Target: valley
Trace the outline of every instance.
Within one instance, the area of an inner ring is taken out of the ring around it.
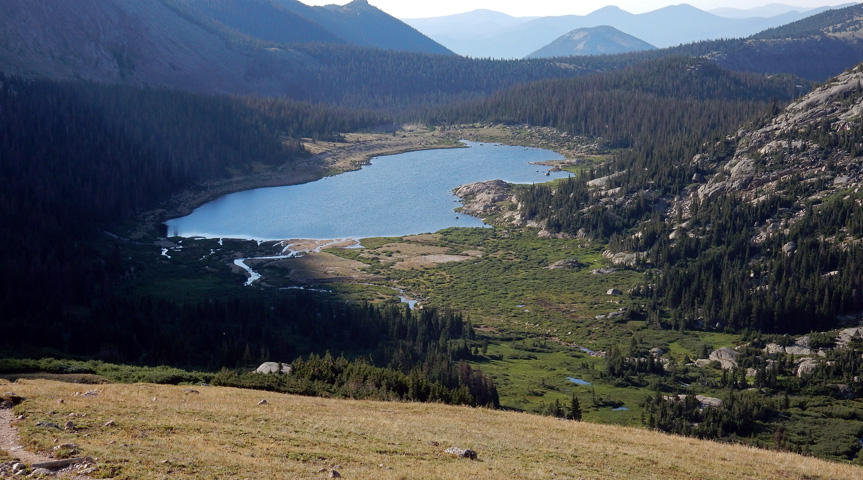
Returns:
[[[577,30],[554,58],[503,60],[461,57],[364,0],[341,6],[311,7],[294,0],[86,0],[75,6],[15,0],[0,6],[0,269],[0,326],[0,380],[3,420],[18,430],[24,450],[47,458],[93,457],[76,475],[92,478],[475,478],[855,478],[863,476],[863,144],[863,5],[819,10],[747,36],[611,55],[569,56],[573,42],[588,42]],[[659,12],[698,14],[686,27],[739,24],[680,5]],[[12,463],[18,445],[3,445],[0,477],[33,468]],[[588,33],[631,45],[637,40],[607,29]],[[218,228],[180,225],[199,211]],[[450,446],[476,450],[478,459],[452,457]],[[521,22],[524,32],[544,22]]]

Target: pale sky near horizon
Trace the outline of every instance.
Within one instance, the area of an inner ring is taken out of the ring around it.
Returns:
[[[649,0],[619,0],[615,1],[599,0],[563,1],[559,0],[369,0],[370,4],[397,18],[421,18],[442,16],[468,12],[478,9],[488,9],[516,16],[585,15],[608,5],[614,5],[631,13],[642,13],[658,9],[666,6],[687,3],[704,10],[726,7],[748,9],[767,4],[778,3],[797,6],[806,9],[854,3],[854,0],[766,0],[762,1],[744,0],[693,0],[689,1]],[[309,5],[346,4],[349,0],[299,0]]]

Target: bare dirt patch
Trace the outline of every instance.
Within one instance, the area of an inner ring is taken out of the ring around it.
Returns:
[[[436,244],[440,242],[441,238],[442,238],[440,234],[419,234],[421,235],[416,235],[404,237],[403,240],[412,242],[421,243],[432,243]]]
[[[280,260],[272,263],[278,266],[289,269],[291,280],[300,283],[310,283],[360,281],[373,281],[375,277],[365,272],[366,264],[355,260],[342,258],[327,252],[314,252],[301,257]]]
[[[360,241],[353,239],[319,240],[313,239],[292,239],[280,242],[281,246],[290,251],[300,253],[305,253],[318,252],[325,248],[354,248],[360,245]]]
[[[437,254],[433,255],[426,255],[410,258],[395,264],[393,268],[403,270],[418,269],[432,267],[442,264],[453,262],[460,262],[469,260],[475,257],[459,255]]]

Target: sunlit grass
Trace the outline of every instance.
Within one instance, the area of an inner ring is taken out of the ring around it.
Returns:
[[[326,478],[330,469],[336,468],[344,478],[381,479],[422,478],[455,479],[480,478],[573,478],[596,479],[621,478],[658,479],[839,479],[862,478],[863,469],[790,454],[669,436],[640,429],[558,420],[529,414],[428,404],[334,400],[212,387],[179,387],[142,384],[97,386],[97,396],[74,395],[92,387],[47,381],[28,380],[4,386],[29,399],[15,411],[27,417],[18,424],[27,447],[49,452],[59,441],[79,444],[82,454],[97,457],[103,470],[121,478]],[[460,460],[443,452],[452,445],[477,450],[480,461]],[[74,432],[35,427],[36,421],[66,422],[70,418],[77,424]]]

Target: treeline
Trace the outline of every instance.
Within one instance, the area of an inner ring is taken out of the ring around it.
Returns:
[[[780,42],[762,35],[746,39],[729,39],[705,41],[665,49],[616,55],[523,60],[470,59],[451,55],[437,55],[367,48],[343,44],[318,36],[322,32],[308,34],[315,42],[292,43],[294,29],[269,32],[266,20],[240,30],[255,32],[267,40],[256,38],[189,9],[185,1],[163,0],[193,21],[220,36],[233,45],[250,51],[265,68],[259,73],[265,81],[276,72],[282,72],[293,87],[283,93],[298,100],[388,110],[411,120],[427,115],[428,110],[466,100],[475,100],[516,86],[544,80],[564,79],[620,70],[670,58],[685,57],[692,59],[709,58],[728,69],[775,75],[792,74],[814,81],[823,81],[849,67],[860,59],[861,45],[845,38],[825,36],[820,30],[826,25],[841,24],[853,21],[860,9],[859,5],[823,13],[793,24]],[[281,62],[291,63],[294,70],[288,74]],[[265,50],[275,46],[284,52],[277,54]],[[539,103],[535,110],[554,106],[549,103]],[[562,84],[553,82],[547,88],[558,89]],[[703,77],[706,88],[711,88],[709,78]],[[693,82],[683,87],[687,89],[700,84]],[[783,92],[776,97],[785,97],[788,92]]]
[[[859,16],[863,9],[859,4],[843,8],[831,9],[816,15],[805,18],[788,24],[766,30],[755,35],[751,38],[764,39],[776,39],[802,37],[829,29],[832,34],[850,30],[855,31],[859,30],[861,23]]]
[[[520,193],[519,202],[523,218],[539,222],[550,232],[589,236],[609,243],[612,249],[646,252],[644,259],[662,272],[650,278],[642,291],[650,301],[645,315],[655,328],[753,330],[768,332],[804,332],[834,328],[837,314],[863,308],[858,248],[851,244],[839,248],[818,240],[818,236],[857,235],[863,216],[857,198],[830,199],[814,207],[784,235],[773,235],[759,245],[752,244],[753,225],[763,225],[803,196],[814,194],[825,185],[791,178],[778,187],[781,192],[754,206],[730,196],[714,198],[693,206],[687,230],[696,234],[674,236],[665,214],[667,200],[683,193],[697,179],[713,173],[709,164],[691,160],[700,154],[714,165],[732,156],[736,147],[735,132],[744,125],[759,124],[779,112],[780,104],[794,97],[796,86],[790,80],[728,72],[704,60],[660,59],[648,64],[593,77],[543,82],[494,96],[489,100],[440,112],[441,118],[477,120],[481,118],[554,127],[573,134],[600,137],[607,147],[619,149],[604,166],[553,184],[531,186]],[[857,152],[861,146],[857,125],[837,131],[828,124],[814,124],[809,130],[791,133],[787,141],[810,140],[830,151]],[[614,192],[606,196],[587,184],[601,176],[602,190]],[[769,168],[770,158],[758,158],[760,168]],[[553,105],[546,111],[539,105]]]
[[[179,305],[173,302],[113,297],[103,300],[88,315],[62,314],[55,317],[32,318],[25,322],[10,321],[5,326],[16,334],[7,338],[3,348],[32,357],[54,352],[118,364],[183,366],[211,371],[230,369],[214,377],[213,383],[250,388],[258,388],[302,394],[311,394],[499,406],[498,395],[492,379],[462,361],[470,358],[475,333],[470,321],[457,313],[427,309],[412,311],[401,305],[350,305],[299,292],[272,300],[260,297],[209,301],[197,304]],[[263,361],[281,360],[294,366],[288,379],[248,373]],[[328,355],[330,350],[348,352],[353,359]]]
[[[116,364],[197,366],[205,371],[223,370],[215,374],[185,374],[175,369],[136,369],[131,377],[124,366],[119,378],[104,366],[92,367],[93,362],[67,368],[62,361],[38,362],[8,361],[4,371],[48,371],[60,373],[99,373],[123,381],[185,382],[200,378],[216,385],[269,390],[296,394],[447,403],[499,407],[499,397],[492,379],[466,363],[475,334],[470,322],[458,314],[430,309],[414,312],[402,306],[346,305],[340,302],[324,301],[304,292],[272,302],[260,298],[180,306],[170,302],[131,301],[118,296],[88,319],[65,318],[34,326],[29,332],[15,337],[6,347],[30,356],[47,351],[59,351],[85,358],[96,358]],[[291,375],[262,375],[250,372],[262,361],[282,359],[293,368]],[[330,349],[352,352],[353,359],[331,356]]]
[[[773,171],[789,167],[796,145],[815,145],[827,175],[809,180],[793,174],[777,183],[773,193],[764,197],[755,205],[728,194],[693,204],[689,224],[691,235],[679,235],[671,242],[669,225],[659,221],[643,228],[655,242],[631,242],[620,246],[649,252],[649,258],[656,265],[664,265],[663,273],[651,281],[650,294],[655,305],[663,305],[672,312],[670,318],[652,315],[652,323],[679,328],[708,328],[798,333],[835,328],[838,315],[863,309],[863,276],[860,263],[861,249],[855,240],[863,236],[863,197],[851,191],[822,196],[833,187],[833,175],[853,174],[857,167],[852,164],[837,168],[837,161],[858,156],[863,150],[863,131],[857,122],[846,122],[833,116],[810,123],[805,129],[791,129],[777,139],[789,146],[787,153],[751,154],[759,171]],[[863,86],[846,91],[838,105],[846,109],[860,101]],[[820,197],[824,198],[803,203],[799,199]]]
[[[804,332],[833,328],[837,314],[863,308],[860,254],[852,243],[841,248],[818,240],[819,236],[858,236],[863,218],[858,198],[829,199],[811,209],[787,234],[771,236],[759,245],[752,244],[753,226],[774,221],[777,212],[792,206],[794,199],[819,192],[825,185],[792,178],[780,185],[779,193],[754,206],[730,196],[714,198],[693,206],[687,230],[698,234],[674,236],[665,214],[666,200],[681,194],[698,179],[713,173],[711,167],[733,156],[737,143],[733,134],[744,125],[756,125],[778,113],[781,103],[793,99],[797,87],[791,79],[728,72],[702,60],[667,58],[616,72],[583,78],[548,81],[516,88],[485,100],[438,111],[435,119],[442,122],[490,120],[554,127],[574,135],[597,137],[612,151],[611,162],[554,184],[530,186],[519,194],[522,217],[539,222],[550,232],[589,236],[609,243],[612,249],[647,252],[644,261],[658,267],[661,273],[650,278],[642,291],[650,301],[646,313],[649,323],[657,328],[752,330],[767,332]],[[809,140],[830,151],[852,155],[860,150],[860,129],[856,124],[837,130],[826,121],[789,135],[788,141]],[[599,178],[603,190],[613,193],[603,195],[587,183]],[[771,158],[757,158],[759,168],[769,168]],[[712,162],[692,161],[698,155]]]
[[[439,50],[440,54],[358,46],[382,41],[365,32],[357,31],[350,18],[302,6],[298,9],[261,2],[206,1],[160,0],[167,6],[191,22],[220,37],[235,48],[245,50],[261,67],[261,71],[249,72],[269,82],[271,75],[284,75],[283,83],[292,85],[281,93],[300,101],[382,110],[399,113],[412,122],[428,107],[479,98],[516,85],[550,78],[569,77],[595,71],[591,66],[564,66],[549,60],[510,60],[470,59],[454,55],[415,32],[391,32],[414,45],[400,44],[400,50]],[[376,26],[391,29],[396,24],[384,21]],[[326,29],[350,39],[351,45]]]
[[[342,356],[334,357],[328,352],[322,356],[313,354],[306,359],[296,359],[290,365],[292,373],[265,375],[234,370],[224,370],[214,375],[212,381],[214,385],[275,391],[294,394],[348,398],[445,403],[496,408],[500,406],[496,388],[490,377],[485,377],[479,369],[474,369],[464,361],[454,363],[445,357],[430,357],[423,363],[406,372],[392,367],[377,367],[362,358],[351,361]]]

